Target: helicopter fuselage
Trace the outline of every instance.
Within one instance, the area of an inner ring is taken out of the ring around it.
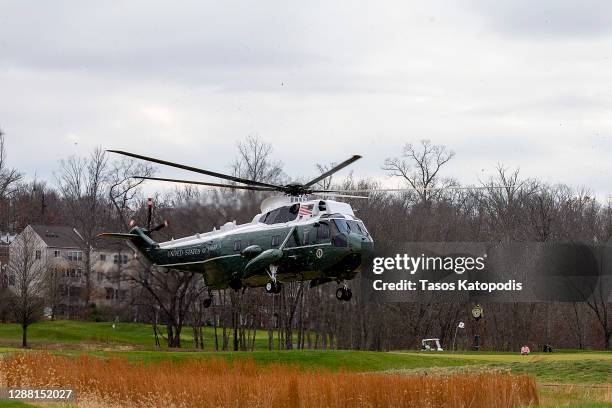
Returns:
[[[136,246],[151,263],[157,266],[202,273],[208,286],[215,289],[264,286],[271,279],[286,282],[310,280],[316,284],[332,281],[350,280],[356,275],[361,262],[361,250],[364,243],[371,243],[372,239],[362,221],[355,217],[349,204],[328,200],[316,200],[293,202],[278,199],[262,203],[262,213],[257,215],[250,223],[239,225],[229,221],[218,230],[170,241]],[[147,230],[133,229],[130,234],[141,234]]]

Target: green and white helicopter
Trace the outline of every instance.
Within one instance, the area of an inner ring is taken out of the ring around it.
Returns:
[[[284,195],[269,197],[262,202],[260,214],[255,215],[251,222],[239,226],[234,222],[227,222],[218,229],[164,242],[155,242],[151,237],[151,233],[163,228],[167,223],[148,229],[135,226],[127,233],[102,233],[102,237],[127,240],[154,265],[181,270],[202,273],[207,286],[211,289],[254,287],[264,287],[268,293],[277,294],[281,291],[281,282],[289,282],[310,280],[312,286],[335,281],[340,285],[336,292],[337,300],[349,301],[353,294],[345,282],[354,278],[360,267],[362,248],[372,244],[373,240],[363,222],[357,218],[349,204],[333,200],[327,197],[368,198],[364,196],[344,195],[347,190],[319,189],[314,185],[361,158],[355,155],[305,184],[293,183],[281,186],[223,174],[123,151],[109,150],[114,153],[232,181],[237,184],[228,184],[150,177],[135,177],[143,179],[255,191],[280,192]],[[204,305],[212,304],[209,298]]]

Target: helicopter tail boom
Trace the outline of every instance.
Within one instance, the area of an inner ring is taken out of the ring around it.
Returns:
[[[148,231],[142,229],[138,227],[134,227],[127,233],[102,233],[98,235],[103,238],[114,239],[127,240],[131,242],[137,248],[142,250],[147,249],[158,247],[158,243],[157,243],[149,237]]]
[[[139,237],[138,236],[137,234],[125,233],[100,233],[98,236],[103,238],[125,240],[129,240],[135,238]]]

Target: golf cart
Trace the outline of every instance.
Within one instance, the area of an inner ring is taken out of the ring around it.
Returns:
[[[428,339],[423,339],[422,341],[421,350],[424,351],[443,351],[443,348],[441,347],[440,340],[437,338],[432,338]]]

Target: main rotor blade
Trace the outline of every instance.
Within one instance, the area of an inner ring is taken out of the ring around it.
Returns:
[[[267,187],[275,189],[281,189],[283,187],[256,181],[250,180],[215,172],[210,171],[189,166],[167,161],[150,157],[119,150],[106,150],[109,152],[115,153],[131,157],[156,163],[194,172],[211,176],[253,186]]]
[[[344,194],[334,193],[315,193],[312,195],[315,195],[325,197],[331,197],[338,198],[336,197],[345,198],[352,198],[365,199],[369,199],[372,197],[366,196],[348,195]]]
[[[315,194],[318,193],[358,193],[381,192],[397,192],[420,191],[432,191],[455,190],[479,190],[498,189],[502,189],[511,188],[511,186],[465,186],[461,187],[445,187],[423,188],[393,188],[371,189],[357,189],[353,190],[341,189],[317,190],[311,190],[311,193]]]
[[[180,183],[189,184],[202,185],[206,186],[219,187],[233,189],[251,190],[258,191],[276,191],[276,189],[272,188],[252,186],[246,186],[226,184],[206,182],[195,181],[176,179],[171,179],[154,177],[140,176],[132,176],[136,179],[151,180]]]
[[[363,156],[355,155],[350,158],[317,177],[304,185],[304,187],[309,187],[323,180],[338,171],[351,164],[361,158]]]

